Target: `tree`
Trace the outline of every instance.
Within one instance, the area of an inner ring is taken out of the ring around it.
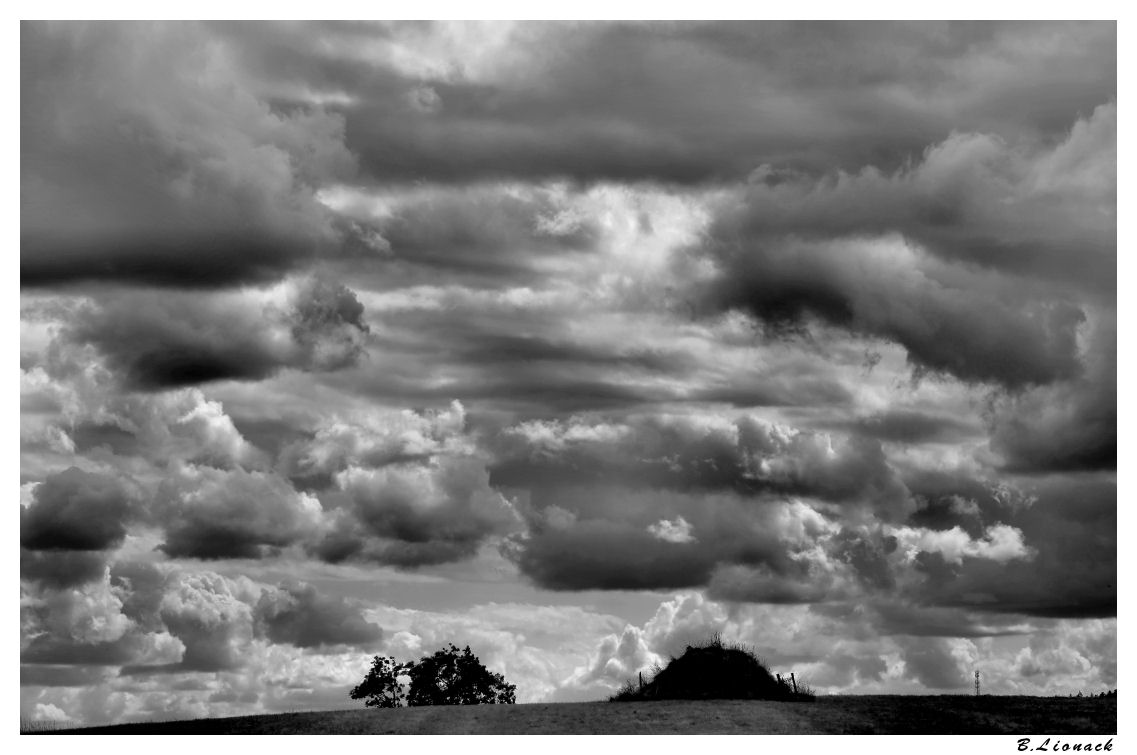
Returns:
[[[493,704],[514,704],[516,686],[506,682],[502,675],[489,671],[472,652],[468,645],[462,651],[452,644],[418,660],[400,664],[393,658],[376,656],[366,678],[349,694],[352,699],[366,699],[365,705],[372,707],[394,708],[403,706]],[[398,677],[410,677],[409,689],[405,693]]]
[[[407,700],[410,706],[429,705],[510,704],[515,702],[515,685],[507,683],[502,675],[491,672],[472,653],[468,646],[462,651],[450,643],[448,648],[444,648],[410,666],[407,671],[411,679]]]
[[[398,664],[393,657],[374,656],[372,666],[362,682],[350,692],[351,699],[361,699],[366,698],[365,705],[369,707],[390,708],[401,707],[405,698],[398,677],[407,675],[407,667],[413,664]]]

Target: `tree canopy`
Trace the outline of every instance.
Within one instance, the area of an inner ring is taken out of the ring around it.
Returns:
[[[489,671],[472,652],[468,646],[461,650],[452,644],[418,660],[399,664],[391,657],[376,656],[366,678],[350,693],[351,699],[365,699],[365,705],[372,707],[390,707],[432,705],[515,704],[515,685],[507,683],[502,674]],[[405,692],[400,677],[410,678],[408,688]]]
[[[375,656],[371,667],[363,681],[350,692],[351,699],[365,699],[365,705],[369,707],[392,708],[402,706],[405,696],[397,676],[406,675],[405,664],[398,664],[393,657]]]

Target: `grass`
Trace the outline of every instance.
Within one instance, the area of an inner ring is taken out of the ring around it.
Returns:
[[[818,696],[812,705],[781,701],[721,700],[672,700],[613,704],[605,702],[581,703],[426,707],[393,709],[359,709],[136,724],[94,728],[68,728],[51,733],[176,734],[1007,734],[1037,735],[1116,734],[1116,698],[1093,698],[982,696]]]
[[[38,720],[25,717],[21,717],[20,722],[20,734],[29,734],[52,733],[68,728],[69,725],[61,722],[50,720]]]

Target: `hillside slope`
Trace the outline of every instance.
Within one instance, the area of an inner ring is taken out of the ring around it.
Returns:
[[[382,710],[370,709],[284,714],[141,724],[67,730],[59,733],[170,734],[682,734],[709,733],[740,734],[947,734],[951,733],[1064,734],[1116,734],[1116,698],[1066,698],[938,696],[819,696],[813,704],[772,701],[678,701],[429,707]]]

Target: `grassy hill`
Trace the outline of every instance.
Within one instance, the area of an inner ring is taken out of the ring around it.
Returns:
[[[983,696],[818,696],[814,703],[744,700],[670,700],[649,702],[548,704],[424,707],[381,710],[369,709],[267,715],[62,730],[57,733],[170,734],[684,734],[707,733],[742,734],[931,734],[981,733],[992,734],[1116,734],[1116,698],[1055,698]]]
[[[748,645],[724,644],[717,634],[710,642],[697,646],[688,646],[680,657],[671,659],[666,667],[656,670],[645,683],[640,675],[638,684],[630,681],[610,699],[617,701],[698,700],[781,700],[812,701],[815,695],[803,688],[800,693],[795,681],[792,687],[789,679],[775,678]]]

